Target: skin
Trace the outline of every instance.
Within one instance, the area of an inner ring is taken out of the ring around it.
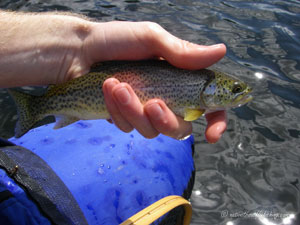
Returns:
[[[30,14],[0,11],[0,33],[5,35],[0,35],[0,88],[30,85],[45,85],[64,82],[87,73],[91,65],[97,62],[111,60],[139,60],[151,58],[163,58],[175,66],[186,69],[198,69],[205,68],[215,63],[225,55],[226,47],[222,44],[210,46],[197,45],[177,38],[155,23],[149,22],[109,22],[103,23],[93,22],[83,16],[50,13]],[[131,87],[126,83],[122,83],[112,78],[106,80],[103,85],[103,90],[107,108],[111,116],[111,120],[121,131],[128,132],[136,128],[145,138],[153,138],[160,133],[176,138],[182,138],[192,133],[192,124],[173,114],[161,99],[151,99],[143,106]],[[226,114],[223,110],[206,115],[207,125],[205,135],[208,142],[213,143],[217,142],[226,129]]]

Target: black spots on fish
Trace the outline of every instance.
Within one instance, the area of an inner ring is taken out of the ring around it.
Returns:
[[[85,102],[90,102],[92,100],[90,96],[88,95],[87,95],[85,100],[87,101]]]
[[[94,95],[98,93],[96,92],[92,89],[86,89],[85,91],[80,94],[80,96],[82,99],[86,99],[87,97],[88,96],[92,98],[94,96],[96,96]]]
[[[229,94],[224,96],[224,100],[227,101],[231,99],[233,97],[232,94]]]
[[[221,92],[219,88],[217,88],[216,92],[215,92],[218,97],[220,97]]]
[[[83,99],[85,99],[86,96],[91,94],[91,93],[90,89],[89,91],[81,92],[78,93],[77,97]]]
[[[45,110],[42,110],[46,112],[47,111],[52,111],[57,110],[57,106],[53,104],[51,105],[47,105],[49,106],[42,108]]]
[[[85,102],[80,102],[79,105],[81,105],[81,108],[92,108],[93,106],[92,102],[87,101]]]
[[[76,89],[80,89],[81,90],[86,88],[86,83],[85,82],[81,82],[76,85]],[[75,87],[74,86],[74,88],[75,88]]]
[[[68,102],[66,98],[60,98],[59,101],[59,103],[64,105],[65,104]],[[53,105],[54,104],[54,100],[53,99],[48,102],[49,105]]]
[[[186,104],[188,105],[192,105],[192,103],[191,99],[186,99]]]
[[[88,85],[84,85],[84,89],[89,90],[90,90],[92,89],[92,85],[86,84]]]

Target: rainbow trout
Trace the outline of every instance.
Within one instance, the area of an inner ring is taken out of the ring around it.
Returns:
[[[9,91],[17,106],[19,119],[18,119],[15,130],[15,136],[20,137],[31,129],[35,123],[47,116],[52,115],[56,116],[56,122],[55,129],[61,128],[81,119],[85,120],[92,119],[106,119],[110,118],[105,105],[103,93],[101,88],[105,79],[112,77],[116,78],[120,81],[129,83],[143,104],[148,100],[154,98],[159,98],[163,100],[174,113],[182,117],[187,121],[194,121],[204,113],[237,107],[248,102],[253,98],[249,94],[252,90],[247,84],[234,78],[219,72],[205,69],[199,70],[186,70],[177,68],[172,66],[165,61],[154,60],[152,61],[117,61],[100,63],[93,67],[89,73],[85,75],[71,80],[65,83],[56,85],[50,85],[46,93],[41,96],[34,96],[12,90]]]

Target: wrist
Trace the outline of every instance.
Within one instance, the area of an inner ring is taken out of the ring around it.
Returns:
[[[56,14],[42,14],[12,13],[0,12],[0,24],[3,24],[0,29],[0,33],[6,35],[0,36],[0,85],[9,86],[34,85],[42,85],[52,83],[62,82],[73,77],[75,77],[88,70],[87,65],[84,61],[83,45],[84,41],[90,32],[90,28],[92,23],[82,18],[68,15]]]

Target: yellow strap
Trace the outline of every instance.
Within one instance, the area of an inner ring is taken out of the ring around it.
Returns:
[[[183,225],[189,225],[191,220],[192,212],[192,208],[190,203],[182,197],[180,196],[168,196],[156,202],[139,212],[122,223],[119,225],[146,225],[150,224],[165,214],[178,206],[183,205],[185,210]]]

